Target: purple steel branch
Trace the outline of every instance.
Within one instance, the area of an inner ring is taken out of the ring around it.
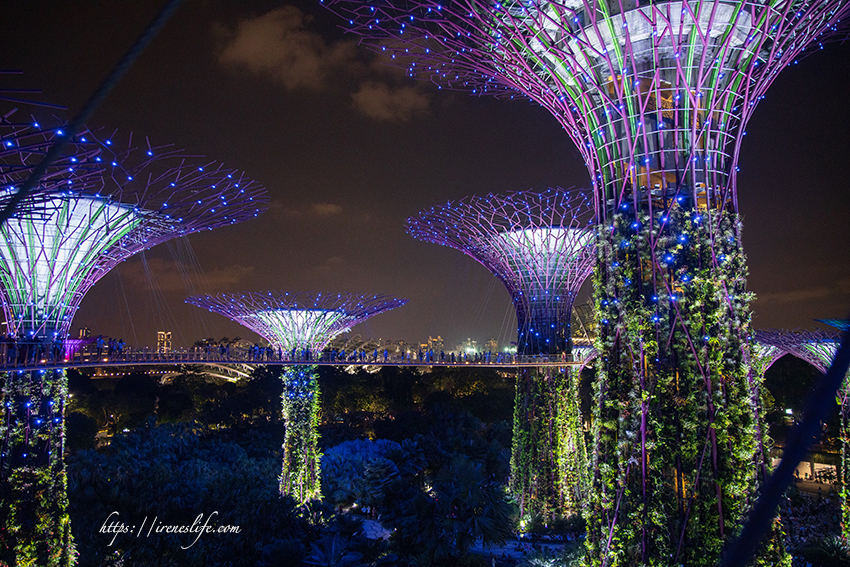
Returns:
[[[500,96],[519,92],[544,106],[560,121],[583,155],[595,189],[600,220],[605,221],[623,205],[665,208],[670,200],[681,198],[713,208],[737,208],[735,184],[740,137],[756,106],[781,69],[793,63],[810,46],[824,43],[846,20],[850,4],[840,0],[807,3],[785,0],[770,4],[752,0],[690,3],[680,1],[640,4],[620,0],[552,2],[507,2],[407,0],[376,2],[369,0],[331,0],[324,2],[348,20],[347,29],[376,41],[376,47],[407,67],[408,73],[443,85]]]
[[[84,163],[69,168],[71,176],[61,192],[30,196],[38,202],[0,227],[0,278],[4,311],[11,333],[63,339],[82,298],[92,285],[116,265],[136,253],[176,237],[253,218],[267,207],[267,198],[263,189],[240,173],[204,159],[147,144],[141,149],[133,148],[131,135],[127,150],[116,150],[122,144],[109,138],[100,139],[90,132],[80,136],[95,141],[99,152]],[[74,174],[79,174],[85,181],[76,184]],[[9,198],[8,194],[0,197],[0,206]]]
[[[294,349],[299,352],[306,349],[315,354],[321,352],[333,338],[375,315],[406,304],[408,300],[382,295],[372,295],[345,293],[299,292],[268,291],[262,292],[227,293],[188,297],[186,302],[224,316],[239,323],[258,334],[275,347],[287,353]]]
[[[57,135],[61,135],[63,125],[46,126],[33,119],[27,122],[11,120],[14,116],[14,111],[0,118],[0,201],[5,202],[29,176],[37,165],[43,160]],[[25,215],[29,209],[37,208],[47,194],[64,191],[70,188],[76,190],[97,189],[102,166],[94,160],[103,153],[96,140],[85,132],[66,145],[63,157],[56,160],[42,177],[38,185],[21,208],[18,216]]]
[[[593,216],[591,205],[584,193],[576,190],[550,189],[542,193],[516,192],[503,196],[470,197],[423,212],[407,221],[408,233],[420,240],[452,247],[475,259],[500,279],[512,297],[518,320],[518,350],[523,354],[554,354],[568,350],[571,308],[577,292],[594,267],[594,229],[588,228]]]
[[[786,352],[809,363],[822,373],[827,371],[833,360],[840,344],[840,333],[831,331],[793,330],[795,331],[759,331],[756,339],[767,344],[771,344],[780,348]]]

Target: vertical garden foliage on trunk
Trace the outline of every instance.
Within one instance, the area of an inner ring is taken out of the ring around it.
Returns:
[[[64,409],[67,396],[67,379],[63,370],[12,372],[4,374],[2,388],[3,418],[0,424],[0,516],[0,564],[46,567],[73,565],[76,556],[72,539],[67,496],[67,478],[64,463]]]
[[[320,454],[318,449],[319,387],[315,366],[294,366],[285,370],[283,377],[284,387],[282,395],[283,416],[285,427],[285,437],[283,447],[283,463],[280,481],[280,491],[282,495],[290,495],[298,501],[303,502],[320,497]]]
[[[599,265],[594,276],[595,302],[600,329],[596,345],[600,354],[595,390],[592,493],[587,515],[589,558],[593,565],[622,566],[629,565],[716,566],[723,544],[737,533],[754,490],[755,414],[743,354],[749,329],[751,295],[746,292],[746,264],[740,244],[740,221],[730,211],[709,213],[675,207],[662,214],[633,216],[619,215],[599,232]]]
[[[566,384],[556,399],[557,403],[556,428],[558,433],[556,449],[556,460],[558,468],[559,501],[562,513],[569,514],[579,513],[588,494],[589,482],[588,457],[581,413],[579,392],[581,367],[573,366],[559,376]]]
[[[519,503],[521,516],[525,517],[531,513],[551,514],[554,500],[555,467],[551,428],[554,422],[555,410],[550,392],[553,388],[552,376],[539,369],[524,369],[520,370],[517,376],[511,463],[510,489]]]
[[[841,461],[840,495],[841,517],[841,535],[845,538],[850,537],[850,486],[847,486],[850,482],[850,440],[850,400],[850,378],[845,377],[843,386],[839,393],[840,415]]]
[[[583,437],[581,417],[578,405],[578,380],[574,373],[550,367],[535,369],[522,369],[517,378],[511,463],[510,489],[520,506],[520,514],[526,518],[533,513],[548,517],[577,513],[587,473],[586,449]]]

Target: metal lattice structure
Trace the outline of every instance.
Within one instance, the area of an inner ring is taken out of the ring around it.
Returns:
[[[87,291],[114,266],[139,252],[173,238],[254,218],[268,206],[265,191],[242,174],[217,163],[165,148],[150,147],[134,148],[130,136],[129,149],[115,150],[120,143],[88,133],[82,137],[96,142],[99,151],[90,161],[75,168],[61,192],[41,194],[39,210],[28,209],[0,227],[0,277],[4,310],[10,333],[55,339],[66,335],[74,315]],[[74,183],[77,171],[85,183]],[[0,207],[8,196],[0,196]]]
[[[755,333],[755,339],[750,348],[750,365],[754,372],[763,378],[766,371],[778,360],[785,355],[793,352],[789,350],[788,332],[781,330],[760,330]]]
[[[746,369],[750,297],[746,290],[746,262],[740,242],[736,179],[741,137],[756,106],[780,71],[845,26],[850,5],[847,0],[761,2],[757,0],[639,3],[628,0],[509,0],[504,2],[409,0],[325,0],[347,20],[349,29],[366,37],[415,76],[481,94],[524,95],[551,111],[580,150],[591,178],[597,222],[599,267],[594,282],[600,327],[597,343],[600,354],[594,422],[594,476],[588,512],[588,547],[590,560],[606,566],[663,564],[715,565],[722,547],[746,513],[746,501],[756,482],[749,471],[756,450],[752,432],[759,419]],[[761,552],[763,561],[781,563],[788,559],[777,536]]]
[[[0,105],[0,156],[0,201],[5,202],[15,193],[45,156],[58,137],[63,135],[63,123],[52,126],[40,123],[34,118],[26,119],[14,108],[4,113],[5,105]],[[99,143],[87,132],[83,132],[67,144],[61,157],[52,163],[29,196],[17,207],[18,215],[38,216],[44,207],[49,195],[69,190],[80,191],[86,190],[96,192],[100,187],[102,164],[98,159],[103,153]]]
[[[788,353],[809,363],[822,373],[826,373],[831,365],[840,344],[840,332],[818,330],[814,331],[808,330],[795,330],[793,331],[781,331],[759,332],[756,339],[761,340],[769,334],[769,342]]]
[[[132,137],[125,144],[85,131],[66,146],[67,153],[56,162],[14,215],[0,227],[0,291],[10,340],[7,359],[26,364],[52,351],[52,358],[58,359],[72,319],[86,292],[113,267],[134,254],[175,237],[252,218],[266,207],[265,191],[232,169],[166,148],[151,147],[133,148]],[[0,377],[2,395],[0,435],[0,532],[5,536],[0,563],[72,564],[75,556],[66,494],[64,409],[68,397],[66,372],[57,368],[50,371],[9,372]],[[41,160],[62,128],[43,130],[38,124],[18,125],[3,121],[0,125],[4,148],[0,164],[0,209],[5,206],[20,184]]]
[[[338,294],[315,292],[294,292],[269,291],[263,292],[226,293],[215,295],[201,295],[187,298],[186,302],[230,318],[255,332],[284,353],[308,351],[314,354],[320,353],[333,338],[375,315],[406,304],[407,300],[382,295]]]
[[[0,88],[0,198],[5,202],[11,194],[16,193],[19,188],[46,156],[49,150],[64,133],[66,122],[54,116],[38,118],[21,109],[39,107],[59,111],[66,110],[62,106],[35,100],[33,96],[42,92],[38,89],[6,87],[8,76],[23,74],[19,72],[0,70],[0,75],[3,79]],[[18,214],[37,215],[43,207],[46,196],[72,188],[78,191],[86,189],[97,191],[102,165],[97,158],[103,153],[100,144],[86,129],[67,142],[61,156],[51,163],[27,198],[16,207]]]
[[[408,233],[420,240],[452,247],[475,259],[500,279],[508,290],[516,310],[518,325],[518,353],[527,355],[558,354],[570,351],[570,319],[572,306],[579,289],[592,270],[595,262],[594,247],[594,230],[589,227],[593,214],[589,199],[584,193],[576,190],[550,189],[542,193],[526,191],[500,196],[470,197],[425,211],[407,220]]]
[[[455,248],[481,263],[502,281],[511,296],[517,315],[518,328],[517,349],[521,355],[562,355],[572,350],[570,319],[575,296],[595,265],[594,231],[589,225],[593,215],[590,199],[582,192],[550,189],[542,193],[516,192],[503,196],[470,197],[425,211],[407,221],[407,232],[418,239]],[[523,371],[518,375],[514,416],[510,487],[520,504],[521,514],[532,511],[544,514],[578,512],[580,498],[586,491],[587,459],[577,402],[577,374],[549,371]]]
[[[318,448],[319,387],[316,367],[309,365],[334,338],[373,316],[405,304],[407,300],[381,295],[343,294],[339,293],[266,291],[194,296],[187,298],[186,302],[224,316],[247,327],[261,336],[283,355],[306,363],[288,368],[283,373],[282,413],[285,426],[280,492],[302,502],[320,497],[320,454]]]
[[[782,69],[795,62],[808,47],[825,42],[839,27],[850,9],[846,1],[807,2],[788,0],[767,4],[757,0],[643,3],[622,0],[508,1],[504,2],[408,0],[376,3],[369,0],[322,0],[347,20],[347,29],[372,40],[412,76],[429,79],[441,86],[500,96],[522,94],[546,107],[561,123],[585,159],[596,193],[601,221],[609,220],[622,206],[667,209],[671,200],[688,200],[715,209],[736,208],[735,181],[739,139],[759,100]]]
[[[809,363],[824,375],[832,364],[841,343],[841,333],[834,331],[815,330],[779,331],[777,340],[789,353]],[[838,393],[837,399],[840,409],[840,433],[842,456],[839,476],[841,487],[839,492],[840,498],[842,537],[850,537],[850,476],[850,376],[846,376]]]

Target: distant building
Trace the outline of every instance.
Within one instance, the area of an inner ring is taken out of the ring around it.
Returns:
[[[428,341],[428,345],[429,349],[435,351],[439,351],[444,349],[444,342],[441,336],[438,335],[436,338],[429,336]]]
[[[172,348],[172,332],[162,331],[157,331],[157,353],[167,353],[171,352]]]
[[[470,354],[478,352],[478,348],[477,341],[476,341],[469,338],[462,343],[462,352],[470,353]]]
[[[402,339],[396,340],[389,339],[385,340],[381,340],[379,344],[380,348],[386,349],[389,355],[400,355],[406,352],[409,346],[407,342]]]
[[[495,338],[491,338],[485,342],[484,347],[484,352],[498,352],[498,342]]]

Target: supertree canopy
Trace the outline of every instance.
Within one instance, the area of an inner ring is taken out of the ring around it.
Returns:
[[[53,338],[66,336],[74,314],[87,291],[114,266],[136,253],[173,238],[253,218],[266,208],[266,194],[240,173],[204,159],[188,157],[167,148],[144,147],[121,151],[113,148],[119,143],[108,138],[98,141],[100,153],[77,169],[86,179],[86,186],[69,182],[59,192],[41,196],[39,210],[26,209],[0,228],[0,278],[2,285],[3,305],[9,329],[13,334]],[[94,134],[88,133],[80,137],[93,140]],[[8,196],[0,196],[0,207]]]
[[[577,292],[592,270],[594,261],[594,230],[587,226],[593,211],[588,198],[582,192],[551,189],[543,193],[517,192],[502,196],[471,197],[423,212],[407,221],[408,232],[417,239],[453,247],[480,262],[503,282],[512,298],[518,321],[518,353],[528,355],[562,355],[571,349],[570,315]],[[517,379],[513,434],[510,485],[524,515],[526,511],[543,513],[574,512],[578,509],[576,495],[582,494],[581,477],[574,472],[587,467],[580,416],[568,402],[578,397],[575,376],[563,371],[522,369]],[[576,450],[576,440],[581,438],[581,450]]]
[[[320,497],[320,456],[318,448],[319,388],[315,366],[308,365],[311,359],[319,357],[322,350],[337,336],[373,316],[405,304],[406,300],[380,295],[338,294],[315,292],[294,292],[268,291],[196,296],[187,298],[186,302],[230,318],[257,333],[280,351],[306,363],[287,367],[283,373],[282,413],[286,430],[283,446],[283,461],[280,479],[280,492],[302,502]]]
[[[784,349],[793,355],[804,360],[813,366],[820,372],[825,374],[832,364],[841,342],[841,333],[834,331],[816,331],[800,330],[788,332],[783,332],[778,339]],[[841,525],[843,538],[850,537],[850,469],[850,375],[844,379],[836,400],[840,407],[840,434],[842,450],[841,469],[839,473],[840,491]]]
[[[850,9],[842,0],[815,3],[789,0],[768,4],[754,0],[732,1],[637,3],[618,0],[570,0],[562,2],[509,0],[505,2],[406,0],[376,3],[369,0],[321,0],[346,18],[348,29],[375,41],[376,48],[389,54],[413,76],[429,79],[443,86],[502,96],[520,93],[543,105],[560,121],[585,158],[597,196],[602,221],[618,213],[621,206],[667,210],[671,200],[687,200],[713,209],[736,208],[734,182],[738,152],[736,142],[760,99],[781,69],[796,61],[804,50],[827,40]]]
[[[793,331],[772,331],[768,333],[759,332],[757,338],[767,341],[786,352],[807,362],[813,366],[821,373],[826,373],[830,366],[840,345],[840,332],[818,330],[814,331],[806,330],[795,330]]]
[[[560,354],[569,351],[571,310],[577,292],[592,270],[594,262],[593,229],[588,227],[592,216],[590,202],[583,192],[550,189],[543,193],[517,192],[502,196],[471,197],[425,211],[407,220],[407,232],[417,239],[452,247],[477,260],[501,280],[510,294],[516,310],[518,322],[518,353],[527,355]]]
[[[597,241],[599,261],[594,283],[600,331],[596,342],[600,353],[594,421],[594,475],[588,519],[588,547],[592,564],[715,565],[723,545],[736,531],[756,486],[750,463],[754,450],[753,429],[757,421],[746,366],[750,316],[736,195],[736,175],[741,136],[756,106],[781,69],[836,33],[850,10],[847,0],[760,2],[756,0],[642,3],[607,0],[527,1],[329,0],[325,2],[345,17],[351,30],[375,40],[376,46],[408,67],[409,73],[452,87],[499,95],[517,92],[538,102],[554,114],[581,151],[590,174],[600,230]],[[783,550],[768,545],[763,560],[789,561]]]
[[[407,300],[381,295],[343,294],[337,293],[268,291],[262,292],[226,293],[215,295],[203,295],[187,298],[186,302],[230,318],[257,333],[275,347],[287,354],[293,350],[300,352],[308,350],[317,355],[337,336],[375,315],[406,304]]]
[[[62,106],[36,100],[32,97],[42,91],[36,89],[7,87],[8,76],[23,74],[19,72],[0,70],[0,149],[0,196],[5,204],[11,194],[15,193],[46,156],[48,152],[65,133],[67,122],[56,116],[38,118],[21,107],[31,110],[38,107],[50,109],[55,112],[65,110]],[[29,193],[28,197],[15,208],[19,216],[31,211],[38,215],[51,195],[72,189],[76,191],[88,190],[96,192],[102,188],[103,148],[96,138],[85,128],[66,142],[63,151],[49,166]]]
[[[59,357],[73,316],[88,289],[114,266],[136,253],[175,237],[252,218],[266,208],[265,191],[239,173],[203,159],[147,144],[134,149],[131,136],[126,149],[118,150],[119,142],[87,132],[79,136],[79,143],[87,148],[87,154],[68,155],[64,171],[50,179],[61,180],[56,186],[42,183],[18,212],[0,227],[0,289],[9,335],[9,363],[26,363],[45,356]],[[63,370],[7,372],[2,378],[3,419],[0,423],[0,501],[0,565],[73,565],[75,556],[68,517],[64,460],[64,413],[67,397],[67,379]],[[11,196],[10,190],[0,197],[0,208]],[[14,178],[24,169],[8,174]],[[19,151],[31,152],[31,145]]]

